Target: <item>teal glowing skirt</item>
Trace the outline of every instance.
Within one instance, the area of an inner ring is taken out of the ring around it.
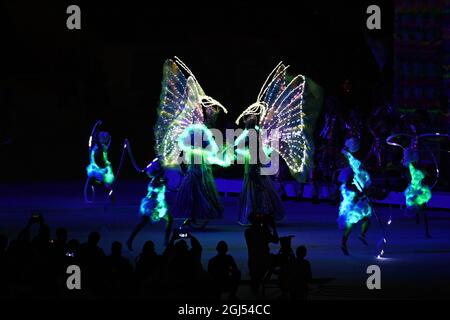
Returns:
[[[368,200],[366,197],[358,197],[356,192],[348,189],[345,184],[342,184],[340,188],[342,199],[339,207],[339,211],[338,224],[340,229],[345,229],[346,227],[357,223],[364,218],[372,216],[372,209]]]

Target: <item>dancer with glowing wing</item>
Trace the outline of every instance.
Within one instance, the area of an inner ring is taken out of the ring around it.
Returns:
[[[223,213],[211,168],[211,164],[228,165],[221,161],[218,152],[218,148],[207,125],[211,127],[221,109],[226,113],[228,112],[219,102],[206,95],[194,75],[182,61],[175,57],[175,60],[166,60],[164,67],[164,76],[159,115],[155,129],[156,147],[156,152],[162,158],[164,166],[174,166],[180,164],[184,172],[184,176],[179,188],[174,207],[172,211],[174,216],[185,218],[185,224],[194,226],[201,220],[207,221],[211,219],[221,218]],[[184,157],[179,158],[182,152]]]
[[[240,198],[239,223],[246,226],[249,222],[249,216],[253,213],[273,216],[277,221],[284,218],[284,207],[270,177],[278,170],[264,170],[263,164],[268,162],[266,158],[271,155],[270,163],[274,166],[278,154],[284,159],[292,175],[300,181],[304,180],[312,163],[312,155],[313,151],[312,136],[313,126],[318,114],[317,106],[311,103],[311,111],[304,105],[304,94],[307,80],[302,74],[289,79],[286,73],[287,67],[280,62],[270,74],[260,91],[256,102],[249,106],[236,120],[237,125],[242,118],[245,125],[245,129],[241,136],[236,140],[237,144],[244,143],[249,139],[251,132],[257,131],[258,142],[255,150],[238,148],[237,153],[244,157],[245,163],[245,171],[244,182]]]

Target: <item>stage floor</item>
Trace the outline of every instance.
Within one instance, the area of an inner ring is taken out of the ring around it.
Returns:
[[[369,247],[364,246],[357,238],[358,230],[354,231],[349,241],[350,256],[344,256],[339,247],[341,234],[336,223],[338,206],[324,203],[314,204],[307,202],[285,201],[286,218],[279,226],[280,236],[294,235],[293,246],[306,245],[314,277],[317,281],[310,295],[310,299],[431,299],[450,298],[450,211],[430,211],[430,222],[432,239],[425,239],[423,224],[417,225],[414,217],[408,217],[403,210],[392,207],[376,207],[377,212],[386,221],[391,215],[393,222],[388,230],[388,243],[384,259],[375,259],[376,246],[382,234],[378,224],[374,218],[368,234]],[[83,181],[75,182],[55,182],[0,185],[0,233],[5,233],[12,239],[26,223],[32,210],[40,210],[53,231],[60,226],[69,229],[69,238],[79,238],[83,243],[90,231],[98,231],[102,234],[101,245],[108,254],[111,243],[116,240],[124,243],[134,225],[139,221],[138,208],[141,197],[146,193],[146,181],[121,181],[116,190],[116,202],[106,204],[100,192],[96,204],[85,204],[82,197]],[[192,231],[203,246],[203,266],[215,253],[215,246],[219,240],[227,241],[232,254],[243,272],[244,279],[248,278],[246,247],[243,234],[244,228],[236,224],[238,197],[224,197],[225,215],[223,220],[211,222],[204,231]],[[134,261],[145,240],[153,240],[159,252],[163,251],[163,225],[148,225],[136,239],[134,253],[124,249],[124,255]],[[381,290],[368,290],[366,286],[368,265],[378,264],[381,269]],[[240,298],[251,298],[244,285],[239,292]],[[268,298],[276,298],[277,290],[268,290]],[[273,252],[278,252],[278,246],[273,245]]]

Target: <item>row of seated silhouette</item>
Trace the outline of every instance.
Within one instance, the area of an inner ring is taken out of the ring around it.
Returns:
[[[174,231],[168,245],[162,253],[158,254],[152,241],[145,242],[140,253],[132,264],[122,253],[122,244],[115,240],[111,246],[111,253],[106,255],[100,245],[101,235],[97,232],[90,232],[86,243],[82,243],[77,239],[69,240],[66,228],[56,228],[55,237],[51,237],[51,230],[42,216],[30,218],[28,223],[14,240],[0,234],[0,298],[45,298],[75,299],[118,298],[183,299],[195,300],[244,299],[250,297],[241,273],[233,257],[228,252],[228,244],[224,241],[219,241],[216,246],[217,254],[209,260],[206,271],[202,264],[202,246],[196,237],[188,232],[180,236],[179,230]],[[309,262],[305,260],[306,248],[302,246],[297,249],[297,255],[293,255],[292,248],[287,256],[282,248],[276,255],[270,253],[269,243],[280,241],[274,224],[264,223],[255,218],[252,225],[244,231],[247,244],[249,257],[248,263],[251,287],[253,294],[260,295],[265,282],[274,274],[278,275],[278,284],[284,298],[306,299],[307,285],[311,278]],[[68,276],[66,268],[71,265],[78,265],[81,271],[81,290],[69,290],[66,283]],[[32,236],[32,225],[38,225],[36,235]]]

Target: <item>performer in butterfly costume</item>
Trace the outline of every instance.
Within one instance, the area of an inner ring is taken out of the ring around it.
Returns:
[[[212,127],[220,110],[227,111],[219,102],[207,96],[191,71],[181,60],[176,57],[174,60],[167,60],[164,65],[164,72],[159,115],[155,129],[156,153],[163,159],[163,165],[170,167],[180,164],[180,155],[183,151],[184,157],[181,166],[184,176],[179,188],[172,212],[174,217],[186,218],[185,224],[195,224],[201,220],[206,220],[221,218],[223,213],[211,168],[212,163],[223,165],[218,159],[218,148],[207,126]],[[200,145],[194,145],[191,140],[194,136],[208,139]]]
[[[276,221],[284,218],[284,207],[271,179],[271,175],[276,174],[277,168],[273,171],[272,167],[278,165],[277,159],[278,155],[282,157],[286,163],[291,174],[300,182],[304,182],[312,163],[313,146],[312,137],[314,125],[321,107],[321,89],[317,84],[301,75],[290,78],[286,73],[287,67],[280,62],[270,74],[261,89],[256,102],[249,106],[236,120],[237,125],[242,118],[245,125],[245,130],[237,139],[235,144],[245,144],[252,130],[256,130],[259,143],[256,152],[245,147],[238,147],[237,153],[244,157],[245,163],[245,176],[240,198],[239,215],[238,223],[248,226],[250,213],[273,215]],[[308,85],[308,99],[312,103],[305,103],[306,94],[305,89]],[[270,162],[272,168],[263,167]],[[270,156],[270,161],[266,158]]]

